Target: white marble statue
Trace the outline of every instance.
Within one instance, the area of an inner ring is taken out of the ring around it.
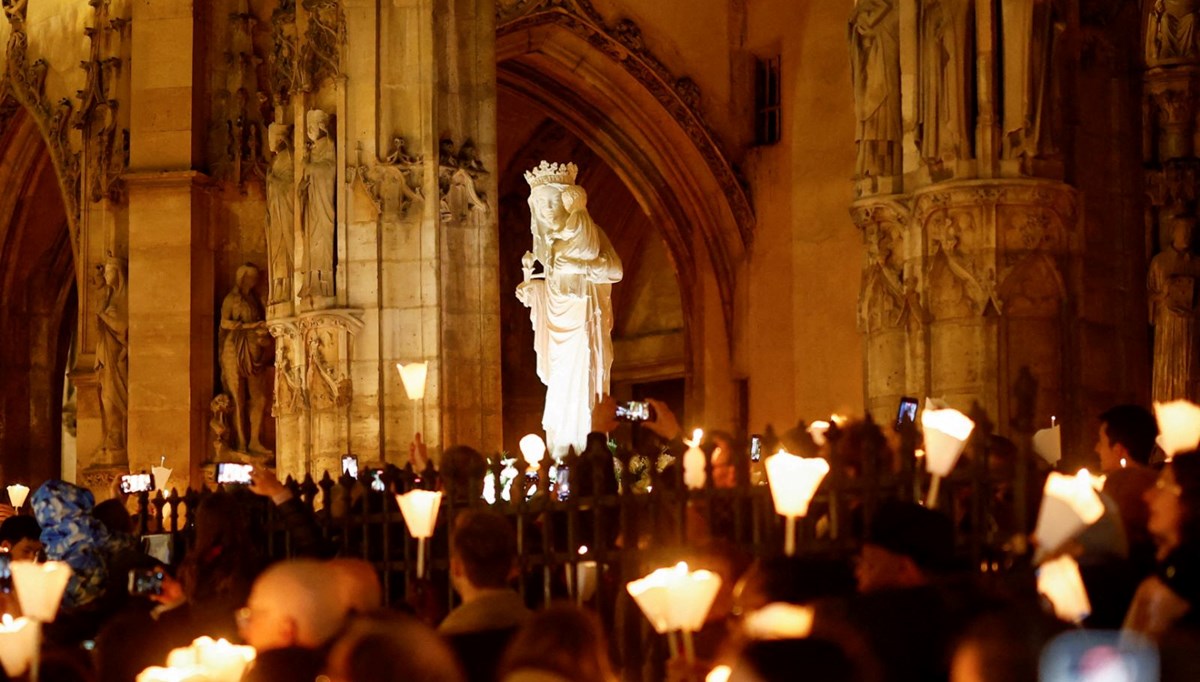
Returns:
[[[95,367],[99,387],[103,435],[103,450],[118,459],[126,450],[126,423],[128,411],[128,299],[123,260],[109,256],[102,269],[102,285],[104,298],[97,317],[98,340],[96,348]]]
[[[304,215],[304,282],[300,297],[316,299],[334,296],[334,254],[336,162],[335,146],[330,135],[329,115],[322,110],[314,109],[306,113],[306,131],[310,146],[300,187],[305,196]]]
[[[272,304],[286,302],[292,298],[292,275],[294,264],[294,252],[295,178],[294,161],[289,142],[290,127],[284,124],[271,123],[268,134],[273,157],[266,176],[267,212],[266,230],[268,257],[268,269],[270,281],[269,300]]]
[[[613,360],[611,337],[612,325],[611,286],[622,279],[622,264],[604,232],[593,221],[586,207],[586,192],[575,183],[576,165],[544,162],[524,175],[531,189],[529,201],[534,250],[523,259],[524,280],[515,294],[529,310],[534,331],[538,376],[548,388],[542,422],[549,453],[556,458],[564,457],[570,448],[582,453],[591,424],[591,411],[596,401],[608,392],[610,368]],[[543,265],[543,276],[533,275],[535,260]]]

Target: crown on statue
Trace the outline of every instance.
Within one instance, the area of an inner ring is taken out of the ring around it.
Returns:
[[[530,171],[525,172],[524,176],[531,189],[544,184],[552,184],[574,185],[578,169],[574,163],[553,163],[543,160],[538,166]]]

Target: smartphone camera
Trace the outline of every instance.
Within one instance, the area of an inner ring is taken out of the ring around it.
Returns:
[[[915,423],[919,403],[916,398],[908,397],[903,397],[900,401],[897,413],[896,422],[897,427],[909,424]]]
[[[121,476],[119,485],[120,491],[124,494],[131,494],[154,491],[154,481],[152,475],[143,473],[144,474],[130,474]]]
[[[622,405],[618,405],[616,409],[616,419],[623,422],[637,423],[655,420],[655,413],[653,408],[648,402],[640,401],[631,401]]]
[[[750,458],[751,462],[759,462],[761,459],[762,437],[760,434],[753,434],[750,439]]]
[[[131,595],[138,596],[158,595],[162,594],[163,584],[165,573],[160,567],[150,569],[130,569],[128,577],[128,590]]]
[[[342,475],[357,479],[359,474],[359,466],[358,457],[354,455],[346,455],[341,458],[341,465]]]
[[[249,464],[233,463],[217,463],[217,470],[216,483],[221,484],[249,485],[251,482],[251,473],[253,469],[253,465]]]

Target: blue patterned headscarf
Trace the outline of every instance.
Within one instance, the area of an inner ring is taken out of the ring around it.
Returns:
[[[90,490],[59,480],[50,480],[40,487],[31,498],[35,517],[42,529],[41,539],[45,546],[48,558],[66,562],[74,570],[63,597],[63,607],[68,609],[89,603],[103,594],[107,578],[107,572],[104,560],[104,547],[109,538],[108,532],[101,522],[92,516],[91,511],[94,505],[94,498]]]

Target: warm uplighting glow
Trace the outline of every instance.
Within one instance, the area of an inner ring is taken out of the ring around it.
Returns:
[[[0,661],[8,678],[15,678],[24,674],[28,668],[38,646],[37,625],[24,617],[15,619],[10,614],[4,614],[0,621]]]
[[[13,484],[6,487],[7,489],[12,506],[19,510],[23,505],[26,500],[29,493],[29,488],[21,484]]]
[[[948,476],[956,464],[975,425],[973,421],[961,412],[952,408],[934,409],[928,407],[920,414],[924,433],[925,466],[929,473],[942,477]]]
[[[396,367],[399,372],[407,395],[410,400],[423,400],[426,386],[428,365],[426,362],[414,362],[407,364],[397,363]]]
[[[700,445],[703,439],[703,430],[698,428],[693,431],[692,440],[684,440],[689,447],[683,457],[683,477],[685,485],[690,489],[702,489],[705,485],[707,477],[705,469],[705,457]]]
[[[1164,403],[1155,401],[1154,409],[1160,433],[1156,441],[1166,454],[1168,460],[1176,454],[1195,449],[1200,443],[1200,406],[1184,399]]]
[[[26,617],[45,623],[49,623],[55,620],[64,591],[73,571],[68,564],[58,561],[50,561],[41,564],[29,561],[13,561],[10,565],[15,589],[22,613]]]
[[[748,638],[760,640],[795,639],[808,637],[811,632],[814,614],[812,608],[788,603],[776,602],[765,606],[747,615],[743,623],[743,629]]]
[[[1100,519],[1104,512],[1104,506],[1097,494],[1091,477],[1085,469],[1075,476],[1068,476],[1055,472],[1050,473],[1045,484],[1043,497],[1034,536],[1038,544],[1038,554],[1036,561],[1057,551],[1061,546],[1087,527]]]
[[[681,562],[670,568],[661,568],[640,579],[627,583],[628,591],[657,632],[662,633],[681,630],[688,632],[698,631],[703,625],[721,584],[721,576],[706,570],[690,571],[686,562]]]
[[[396,499],[409,531],[412,536],[419,539],[432,537],[434,531],[443,492],[415,489],[406,493],[396,495]]]
[[[1054,422],[1051,427],[1039,430],[1034,434],[1032,441],[1033,449],[1040,456],[1051,466],[1055,466],[1061,458],[1062,445],[1061,436],[1061,427]]]
[[[530,433],[523,437],[519,443],[519,448],[526,463],[531,470],[536,470],[546,454],[546,444],[540,435]]]
[[[1038,570],[1037,583],[1038,592],[1046,596],[1053,606],[1056,616],[1067,622],[1078,623],[1085,619],[1091,612],[1090,602],[1075,559],[1065,555],[1043,564]]]

